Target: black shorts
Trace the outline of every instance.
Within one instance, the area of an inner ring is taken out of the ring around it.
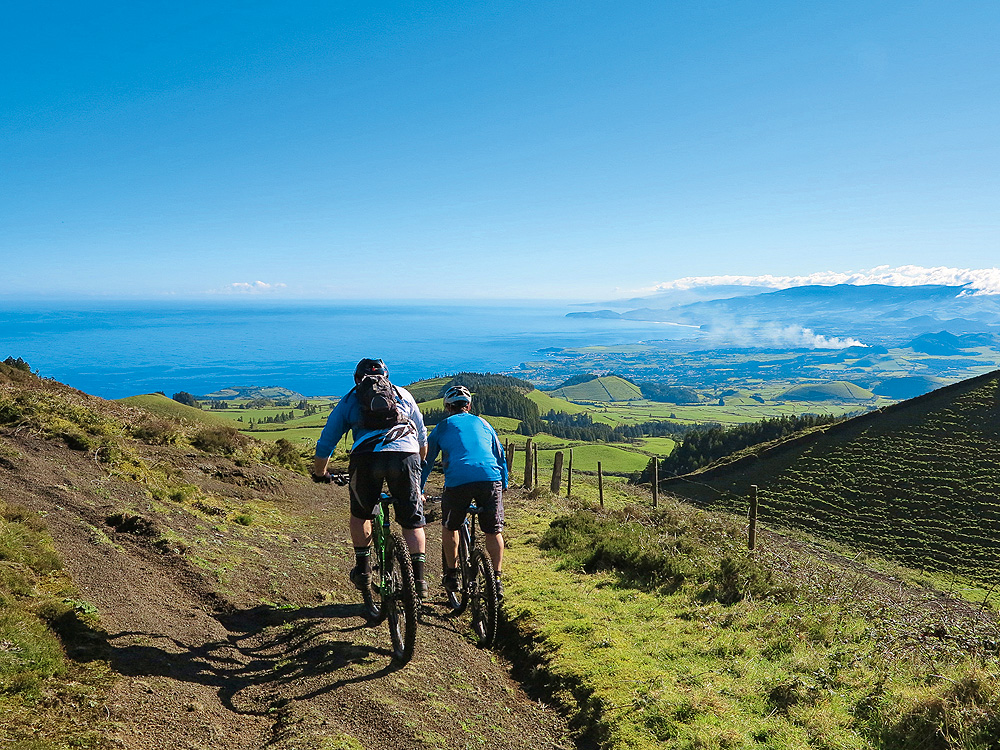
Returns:
[[[399,452],[351,453],[349,466],[350,482],[350,504],[351,516],[369,521],[374,517],[373,510],[380,500],[384,482],[392,500],[396,520],[403,529],[421,528],[426,525],[420,488],[421,462],[418,454]]]
[[[504,521],[503,496],[502,481],[481,481],[444,488],[442,496],[442,522],[450,531],[457,531],[461,528],[469,508],[474,502],[481,510],[479,517],[479,526],[484,533],[492,534],[502,532]]]

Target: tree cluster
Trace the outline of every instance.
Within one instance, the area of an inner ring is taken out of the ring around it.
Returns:
[[[295,418],[294,411],[289,411],[287,412],[280,412],[272,416],[268,416],[260,417],[257,422],[258,425],[265,424],[281,424]]]
[[[699,399],[698,393],[691,388],[680,386],[672,386],[650,382],[638,383],[641,390],[643,397],[649,400],[658,402],[682,404],[691,403],[697,403]]]
[[[9,356],[2,362],[6,365],[25,372],[31,372],[31,369],[28,363],[20,357],[16,358]]]
[[[508,417],[520,420],[539,420],[538,406],[524,395],[521,391],[513,387],[501,385],[484,385],[475,390],[472,402],[472,412],[478,415]]]
[[[660,476],[664,477],[685,474],[708,465],[718,459],[748,447],[782,438],[798,431],[838,421],[841,417],[830,415],[805,415],[801,416],[785,416],[729,427],[716,426],[707,429],[703,427],[691,430],[669,456],[660,460]],[[640,481],[649,481],[651,468],[647,466]]]
[[[491,373],[482,373],[462,372],[451,378],[441,389],[440,396],[443,396],[447,389],[455,385],[463,385],[475,394],[479,393],[484,387],[504,387],[516,390],[521,393],[528,393],[536,388],[531,382],[511,376]]]
[[[641,423],[611,426],[603,423],[596,422],[586,413],[572,415],[551,410],[543,418],[536,421],[522,422],[517,431],[521,434],[533,435],[542,432],[558,437],[589,442],[626,442],[646,437],[682,437],[690,431],[693,427],[669,421],[650,421]],[[708,425],[700,425],[703,429]]]
[[[182,404],[196,408],[201,408],[200,404],[194,396],[190,393],[181,391],[173,394],[172,399],[177,402]]]

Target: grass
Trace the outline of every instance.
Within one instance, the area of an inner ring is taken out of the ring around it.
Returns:
[[[579,384],[563,387],[551,392],[552,396],[572,401],[611,402],[638,400],[643,400],[641,390],[637,385],[616,376],[605,376]]]
[[[36,514],[0,501],[0,737],[12,747],[51,748],[72,747],[95,748],[104,746],[100,733],[105,717],[100,707],[110,680],[108,664],[98,658],[104,655],[94,607],[86,603],[61,570],[60,560],[42,521]]]
[[[761,520],[801,529],[863,549],[877,555],[891,557],[910,567],[959,574],[982,581],[996,581],[1000,575],[1000,509],[995,498],[1000,497],[1000,433],[996,425],[1000,378],[993,374],[942,389],[874,414],[811,433],[810,438],[760,450],[751,449],[692,477],[667,484],[672,490],[732,510],[743,509],[750,484],[760,487]]]
[[[532,436],[533,445],[538,446],[539,479],[547,484],[553,467],[555,452],[562,451],[564,455],[564,468],[568,468],[568,451],[572,447],[574,462],[574,471],[579,471],[596,473],[598,460],[602,463],[602,471],[609,474],[630,474],[643,470],[651,457],[637,447],[630,444],[615,444],[587,443],[563,439],[543,434]],[[523,476],[524,464],[524,455],[523,450],[528,438],[522,435],[505,435],[500,438],[518,446],[515,457],[514,476]]]
[[[584,504],[555,500],[545,493],[522,496],[516,512],[508,513],[508,537],[512,542],[505,563],[508,613],[522,643],[532,643],[530,656],[511,654],[569,714],[580,732],[604,748],[884,748],[992,748],[1000,723],[997,655],[969,656],[969,649],[923,644],[907,637],[908,616],[877,601],[883,590],[802,556],[794,570],[783,566],[780,555],[744,552],[742,523],[738,519],[699,510],[668,500],[657,514],[629,504],[646,496],[608,486],[608,505],[623,509],[601,514]],[[563,513],[550,523],[552,508]]]
[[[138,407],[147,412],[158,416],[192,421],[207,424],[224,424],[229,422],[221,413],[206,409],[200,409],[180,403],[162,394],[146,394],[123,398],[117,401],[126,405]]]

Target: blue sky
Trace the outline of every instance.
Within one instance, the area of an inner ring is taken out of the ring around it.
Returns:
[[[997,266],[1000,198],[1000,4],[992,2],[556,2],[504,3],[19,3],[6,9],[0,47],[0,297],[207,297],[237,295],[339,299],[380,297],[606,299],[685,277],[853,273],[880,266],[979,269]]]

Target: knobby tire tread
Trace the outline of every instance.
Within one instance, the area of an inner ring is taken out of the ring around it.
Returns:
[[[469,537],[469,526],[464,524],[457,533],[459,542],[457,562],[459,574],[459,591],[454,593],[448,592],[448,600],[454,615],[461,615],[466,609],[469,602],[469,586],[471,578],[471,567],[469,549],[470,544]]]
[[[471,586],[472,629],[477,641],[477,645],[482,648],[490,648],[495,641],[499,608],[495,574],[491,560],[484,550],[478,547],[473,550],[470,560],[472,581]]]
[[[386,564],[390,571],[391,591],[383,591],[382,600],[382,608],[387,614],[394,659],[398,662],[404,664],[410,660],[414,652],[417,626],[417,601],[412,563],[406,546],[400,535],[392,531],[387,541]]]

